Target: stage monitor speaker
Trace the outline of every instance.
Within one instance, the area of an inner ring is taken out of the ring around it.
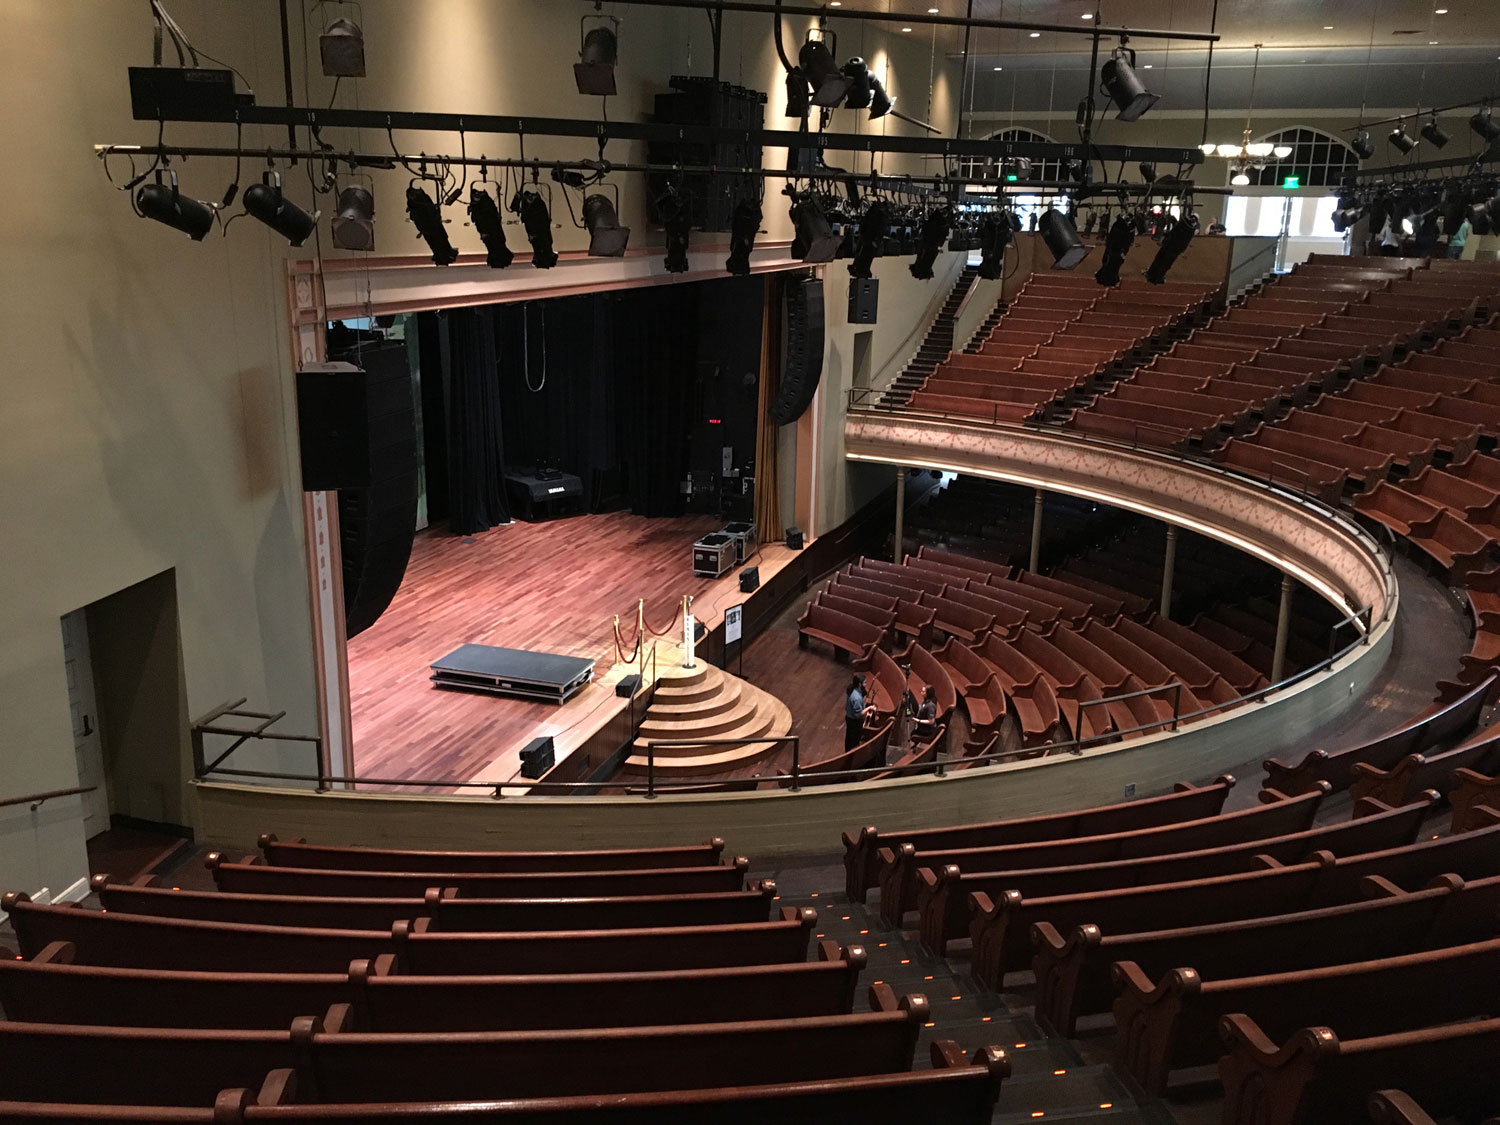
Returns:
[[[873,324],[877,322],[879,287],[879,280],[874,278],[851,278],[849,286],[848,311],[848,324]]]
[[[336,488],[342,554],[346,637],[353,637],[373,623],[390,603],[404,575],[415,533],[418,492],[415,412],[406,346],[402,340],[363,345],[357,354],[363,370],[345,362],[322,365],[335,371],[312,371],[303,396],[303,372],[299,372],[299,427],[302,432],[304,486],[310,489]],[[336,451],[319,446],[316,434],[335,434]]]
[[[786,312],[786,355],[777,396],[771,406],[771,418],[780,426],[796,421],[806,410],[817,389],[822,372],[824,345],[824,295],[821,278],[810,277],[789,280],[785,286]]]
[[[553,737],[546,736],[532,739],[520,752],[522,777],[531,780],[538,780],[556,764]]]
[[[638,674],[632,674],[623,677],[617,682],[615,691],[616,697],[627,698],[633,697],[640,689],[643,678]]]
[[[751,566],[743,569],[739,575],[739,587],[741,592],[750,593],[760,586],[758,567]]]
[[[802,550],[804,545],[804,539],[803,532],[799,529],[795,527],[790,527],[786,529],[785,540],[786,547],[792,550]]]

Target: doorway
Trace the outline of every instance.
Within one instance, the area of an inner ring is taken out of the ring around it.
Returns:
[[[85,610],[76,610],[62,617],[63,650],[68,692],[68,699],[79,787],[93,787],[80,796],[86,838],[90,840],[110,828],[109,801],[92,666]]]

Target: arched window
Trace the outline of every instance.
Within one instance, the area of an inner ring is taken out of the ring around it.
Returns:
[[[1050,136],[1025,128],[1011,127],[990,135],[987,140],[1012,142],[1056,144]],[[1062,178],[1061,162],[1057,160],[1032,160],[1032,179],[1057,181]],[[960,175],[975,176],[982,174],[986,164],[985,158],[965,157],[959,163]]]
[[[1258,139],[1278,145],[1290,145],[1294,151],[1286,159],[1271,163],[1258,173],[1252,169],[1249,173],[1253,186],[1280,186],[1288,176],[1297,177],[1301,187],[1336,187],[1359,169],[1359,159],[1345,141],[1316,129],[1305,127],[1292,127],[1269,134]]]

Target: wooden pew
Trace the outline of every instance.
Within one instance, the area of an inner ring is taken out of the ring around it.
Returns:
[[[1015,646],[993,635],[975,648],[975,652],[995,671],[1016,715],[1026,742],[1034,744],[1044,741],[1055,731],[1062,714],[1052,686],[1039,669]]]
[[[1347,470],[1231,437],[1211,453],[1213,460],[1288,488],[1305,491],[1332,505],[1338,505],[1348,476]]]
[[[1392,1074],[1399,1073],[1405,1090],[1436,1113],[1481,1112],[1500,1101],[1500,1070],[1492,1062],[1500,1052],[1500,1018],[1345,1041],[1327,1027],[1303,1028],[1281,1046],[1267,1037],[1250,1017],[1239,1014],[1224,1017],[1219,1030],[1230,1051],[1220,1060],[1219,1070],[1225,1088],[1224,1125],[1294,1125],[1299,1122],[1357,1121],[1370,1092],[1387,1085]]]
[[[1059,629],[1048,640],[1097,680],[1105,698],[1126,695],[1131,698],[1105,703],[1114,726],[1123,732],[1138,731],[1145,732],[1172,721],[1173,710],[1170,700],[1155,696],[1133,694],[1146,686],[1111,655],[1076,632]]]
[[[36,959],[0,961],[0,1000],[9,1018],[29,1022],[146,1027],[224,1027],[285,1029],[298,1014],[323,1011],[335,1003],[352,1005],[360,1021],[371,1030],[442,1031],[619,1026],[780,1018],[849,1013],[867,957],[862,947],[820,941],[817,960],[796,963],[638,972],[457,976],[417,976],[397,972],[394,954],[355,960],[341,973],[247,973],[115,968],[71,964],[72,946],[53,942]]]
[[[1267,686],[1267,679],[1243,660],[1189,628],[1153,613],[1146,623],[1149,628],[1191,655],[1224,679],[1239,695],[1247,694]]]
[[[967,590],[950,590],[948,597],[995,615],[997,628],[990,632],[999,632],[1008,637],[1014,637],[1024,628],[1042,632],[1049,632],[1059,616],[1057,607],[1010,589],[1003,590],[985,583],[974,582]]]
[[[1494,936],[1494,913],[1500,906],[1500,878],[1466,882],[1455,876],[1444,876],[1409,894],[1383,878],[1368,879],[1361,900],[1335,906],[1214,923],[1153,928],[1106,930],[1093,923],[1061,928],[1043,919],[1033,927],[1033,968],[1037,981],[1036,1018],[1056,1034],[1073,1036],[1079,1018],[1110,1011],[1116,991],[1111,982],[1111,965],[1123,961],[1134,962],[1147,974],[1159,977],[1176,968],[1190,965],[1206,977],[1273,973],[1335,964],[1350,959],[1372,959],[1467,942],[1487,940]]]
[[[1395,728],[1366,742],[1338,750],[1314,749],[1296,762],[1274,757],[1262,763],[1267,774],[1262,787],[1279,795],[1304,792],[1324,781],[1339,790],[1353,783],[1353,765],[1358,761],[1388,769],[1408,754],[1420,753],[1448,739],[1467,733],[1477,724],[1493,679],[1477,686],[1462,688],[1457,685],[1439,685],[1439,697],[1429,708]]]
[[[854,667],[868,673],[870,680],[867,699],[876,709],[877,718],[882,722],[894,717],[908,689],[907,678],[893,658],[882,649],[872,648],[864,660],[855,662]]]
[[[995,616],[953,599],[924,592],[918,602],[923,608],[933,610],[935,615],[935,629],[952,637],[958,637],[966,643],[977,643],[995,627]]]
[[[1366,1102],[1373,1125],[1437,1125],[1433,1118],[1422,1109],[1411,1097],[1398,1089],[1376,1090]],[[1491,1118],[1484,1125],[1494,1125],[1495,1119]]]
[[[798,619],[798,646],[806,649],[808,638],[816,638],[834,646],[836,655],[841,652],[853,657],[861,657],[870,646],[879,644],[887,633],[881,626],[813,601]]]
[[[299,1101],[295,1071],[272,1071],[256,1090],[225,1090],[212,1107],[197,1109],[170,1107],[111,1107],[103,1117],[96,1107],[40,1103],[0,1102],[0,1116],[14,1125],[71,1125],[75,1122],[171,1122],[183,1125],[245,1125],[294,1121],[352,1125],[400,1125],[404,1123],[548,1123],[552,1125],[697,1125],[708,1120],[720,1125],[760,1125],[767,1121],[817,1121],[856,1120],[866,1125],[901,1125],[924,1119],[962,1125],[985,1125],[991,1118],[1002,1081],[1011,1071],[1004,1051],[996,1047],[976,1048],[969,1059],[953,1040],[934,1040],[930,1046],[931,1070],[798,1082],[767,1082],[773,1075],[758,1075],[757,1084],[690,1090],[473,1101],[306,1104]]]
[[[881,629],[883,634],[880,643],[885,644],[896,621],[896,610],[883,608],[862,598],[854,599],[844,597],[836,592],[837,587],[831,587],[822,591],[816,596],[815,603],[848,616],[860,619]]]
[[[481,852],[408,850],[309,844],[300,836],[285,841],[270,833],[259,836],[258,846],[268,865],[347,870],[512,872],[634,870],[657,867],[717,866],[721,863],[725,840],[716,837],[695,846],[560,852]]]
[[[1445,795],[1456,785],[1455,771],[1463,770],[1492,773],[1500,768],[1500,724],[1480,730],[1450,749],[1427,754],[1419,753],[1408,754],[1386,770],[1362,761],[1353,765],[1354,779],[1350,794],[1356,799],[1371,797],[1386,803],[1401,802],[1411,793],[1431,789]]]
[[[1111,619],[1118,617],[1124,611],[1124,599],[1117,594],[1107,594],[1099,590],[1054,577],[1043,576],[1030,571],[1021,571],[1019,581],[1026,586],[1032,586],[1066,598],[1086,606],[1086,615]]]
[[[1103,737],[1113,729],[1114,724],[1108,707],[1100,704],[1104,697],[1098,681],[1050,640],[1028,631],[1022,633],[1015,643],[1019,653],[1040,670],[1056,697],[1060,712],[1074,736],[1085,740]]]
[[[1071,868],[1211,849],[1258,839],[1265,840],[1308,831],[1323,795],[1305,794],[1262,806],[1190,821],[1092,837],[984,847],[918,851],[909,844],[881,851],[882,916],[895,923],[912,904],[921,912],[920,938],[933,953],[944,954],[949,941],[970,930],[977,899],[1010,901],[1016,873],[1039,870],[1031,897],[1053,897],[1052,887],[1081,877]],[[1083,875],[1086,882],[1125,877],[1123,869],[1109,869],[1105,875]],[[1026,934],[1024,928],[1012,939],[1012,948],[1025,949]],[[915,886],[915,898],[896,896],[896,890]],[[916,868],[915,881],[897,869],[903,865]],[[892,901],[887,908],[885,887],[892,887]]]
[[[800,765],[799,774],[803,786],[833,783],[848,783],[850,779],[832,775],[845,771],[884,766],[894,721],[888,719],[873,732],[866,728],[867,738],[855,747],[822,760]],[[789,778],[778,782],[781,788],[791,787],[793,781]]]
[[[952,566],[973,571],[982,575],[994,574],[1010,578],[1014,572],[1012,567],[1001,563],[934,547],[928,543],[919,548],[918,558],[929,559]]]
[[[1330,905],[1356,897],[1365,876],[1376,875],[1402,886],[1421,886],[1439,874],[1452,874],[1471,881],[1500,875],[1500,815],[1489,824],[1466,832],[1437,837],[1402,846],[1334,859],[1324,853],[1322,858],[1328,860],[1310,905]]]
[[[1179,781],[1169,793],[1121,803],[1032,817],[910,830],[881,830],[869,825],[853,835],[842,833],[847,894],[852,901],[864,902],[880,871],[878,852],[882,848],[898,849],[908,842],[916,849],[972,847],[1006,843],[1021,843],[1111,833],[1217,815],[1235,781],[1226,775],[1203,787]]]
[[[1210,666],[1166,635],[1128,618],[1117,623],[1114,630],[1118,636],[1160,661],[1168,670],[1173,678],[1182,683],[1200,702],[1216,704],[1230,703],[1241,694]]]
[[[1114,1006],[1119,1058],[1130,1076],[1151,1096],[1165,1093],[1171,1070],[1214,1063],[1223,1051],[1214,1034],[1221,1019],[1238,1012],[1255,1021],[1265,1034],[1280,1041],[1292,1037],[1300,1028],[1317,1025],[1335,1027],[1343,1038],[1364,1038],[1486,1015],[1500,1008],[1500,939],[1274,974],[1213,978],[1182,966],[1155,980],[1129,960],[1114,965],[1114,978],[1121,991]]]
[[[947,726],[940,723],[932,736],[927,742],[913,741],[907,751],[896,762],[890,763],[892,769],[888,772],[875,775],[869,780],[878,781],[901,777],[909,777],[928,771],[918,770],[898,769],[894,767],[912,767],[936,761],[938,753],[946,748]]]
[[[9,914],[23,957],[32,958],[54,941],[72,942],[78,963],[113,967],[248,972],[333,972],[346,970],[351,960],[396,952],[408,971],[435,974],[491,973],[498,964],[513,973],[575,972],[585,964],[592,971],[642,971],[650,969],[702,968],[805,960],[817,912],[784,907],[775,922],[564,931],[476,933],[435,933],[427,919],[397,922],[388,931],[347,931],[156,918],[80,909],[75,905],[39,906],[23,893],[8,892],[0,905]]]
[[[431,918],[435,928],[446,931],[520,931],[652,927],[668,925],[708,925],[765,921],[777,888],[772,880],[754,881],[747,890],[642,896],[496,899],[458,897],[452,888],[429,887],[422,896],[406,899],[386,899],[184,891],[148,886],[111,884],[107,875],[95,875],[90,885],[105,909],[126,914],[237,923],[354,930],[388,929],[399,919]]]
[[[1500,812],[1500,776],[1488,775],[1469,768],[1457,768],[1452,775],[1452,787],[1448,794],[1452,811],[1451,831],[1465,832],[1494,823]]]

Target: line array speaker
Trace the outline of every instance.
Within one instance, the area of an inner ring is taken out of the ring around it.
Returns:
[[[771,417],[780,426],[797,420],[807,409],[818,387],[823,365],[825,315],[823,285],[820,278],[808,277],[788,281],[785,285],[786,313],[786,357],[776,398],[771,406]]]

